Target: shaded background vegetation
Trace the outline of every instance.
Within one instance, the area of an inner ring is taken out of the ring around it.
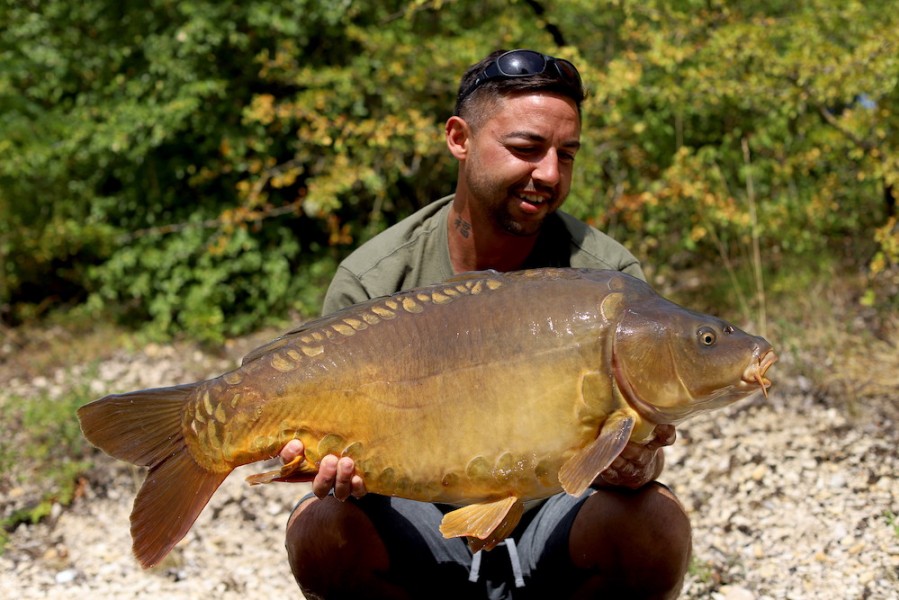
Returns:
[[[877,317],[897,309],[899,245],[895,206],[899,180],[897,93],[899,12],[878,1],[542,0],[323,2],[304,0],[213,1],[3,0],[0,15],[6,29],[0,41],[0,320],[8,326],[34,322],[64,309],[80,318],[110,318],[159,338],[179,335],[214,343],[286,318],[314,314],[335,263],[359,243],[426,203],[452,191],[454,168],[441,133],[463,69],[494,48],[530,47],[570,59],[580,67],[590,91],[584,114],[583,144],[568,210],[622,240],[649,266],[654,283],[677,298],[701,272],[702,296],[694,299],[762,326],[778,294],[805,294],[815,283],[850,276],[859,281],[855,300]]]

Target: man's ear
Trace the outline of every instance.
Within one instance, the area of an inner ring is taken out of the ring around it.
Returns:
[[[452,116],[446,121],[445,132],[447,145],[452,155],[459,160],[464,160],[467,156],[469,149],[469,144],[471,137],[471,131],[467,122],[459,116]]]

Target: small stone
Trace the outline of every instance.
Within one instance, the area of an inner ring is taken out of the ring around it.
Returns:
[[[724,585],[719,590],[722,600],[755,600],[755,595],[749,590],[743,587],[734,585]]]
[[[755,481],[760,481],[764,478],[766,474],[768,469],[765,464],[758,464],[751,474],[751,478]]]
[[[846,480],[845,476],[841,473],[836,473],[830,477],[829,484],[830,489],[838,489],[842,488],[846,486]]]
[[[803,392],[810,392],[813,388],[813,384],[810,379],[801,375],[797,377],[797,381],[799,389]]]
[[[65,585],[70,583],[74,581],[79,573],[74,569],[67,569],[57,573],[55,576],[55,580],[58,585]]]

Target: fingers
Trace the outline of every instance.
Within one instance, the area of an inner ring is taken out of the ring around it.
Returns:
[[[610,467],[599,475],[599,479],[608,484],[615,486],[625,487],[631,489],[637,489],[650,482],[655,478],[657,469],[653,466],[639,466],[629,462],[626,462],[619,467]]]
[[[339,458],[333,455],[327,455],[321,459],[318,473],[313,481],[313,493],[320,498],[325,498],[333,488],[335,497],[339,500],[344,501],[351,495],[358,497],[363,496],[366,492],[362,478],[355,474],[355,463],[350,457]]]
[[[334,488],[336,481],[338,457],[331,455],[327,455],[320,461],[318,472],[313,481],[312,490],[317,497],[323,498],[329,494],[330,490]]]
[[[657,448],[672,445],[676,440],[676,430],[674,425],[668,424],[665,424],[656,426],[653,439],[648,444]]]
[[[355,498],[360,498],[365,495],[367,491],[364,485],[363,479],[359,475],[354,475],[352,479],[351,489],[351,493]]]
[[[673,444],[676,439],[676,431],[674,425],[658,425],[654,433],[654,437],[648,442],[644,444],[629,442],[619,455],[601,475],[601,479],[607,483],[635,489],[644,485],[659,476],[664,461],[660,455],[660,448]]]
[[[632,465],[635,467],[644,467],[652,461],[656,452],[658,451],[658,447],[653,447],[649,444],[643,445],[632,443],[628,443],[622,451],[611,464],[610,467],[620,470],[627,465]]]
[[[349,497],[352,490],[352,482],[355,470],[354,461],[347,457],[339,459],[332,457],[336,462],[336,475],[334,485],[334,494],[337,499],[342,501]]]
[[[279,453],[283,465],[289,463],[298,457],[304,454],[304,444],[298,439],[293,439],[286,444]]]
[[[666,424],[664,425],[658,425],[654,433],[654,437],[644,444],[629,442],[610,467],[616,468],[620,468],[624,462],[630,462],[639,467],[643,467],[650,463],[654,458],[656,453],[660,448],[671,445],[676,441],[676,431],[673,425]]]

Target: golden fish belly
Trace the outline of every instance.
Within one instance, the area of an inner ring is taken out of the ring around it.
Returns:
[[[556,474],[562,461],[595,437],[599,423],[613,408],[608,397],[585,397],[582,384],[584,373],[603,371],[605,327],[596,315],[597,296],[572,290],[563,305],[536,313],[530,308],[555,292],[528,285],[528,294],[496,290],[477,298],[461,297],[439,306],[396,300],[324,320],[253,359],[238,371],[221,377],[214,394],[226,413],[221,440],[200,439],[193,444],[210,462],[223,461],[235,466],[273,456],[292,437],[303,440],[309,462],[318,463],[325,454],[352,455],[369,491],[435,501],[463,502],[512,493],[525,498],[545,496],[560,489]],[[188,422],[185,430],[199,429],[201,439],[208,420],[199,427]],[[198,414],[205,403],[197,400]]]
[[[462,369],[449,369],[426,376],[386,377],[369,372],[363,383],[340,380],[327,386],[319,380],[313,390],[297,390],[283,408],[286,413],[273,430],[279,437],[272,447],[283,445],[285,435],[302,439],[307,449],[307,458],[316,463],[326,454],[351,455],[369,491],[429,501],[467,502],[511,494],[527,499],[546,496],[560,489],[556,475],[563,460],[595,437],[598,424],[610,407],[601,403],[600,410],[583,397],[581,378],[587,367],[579,354],[566,347],[534,355],[518,356]]]

